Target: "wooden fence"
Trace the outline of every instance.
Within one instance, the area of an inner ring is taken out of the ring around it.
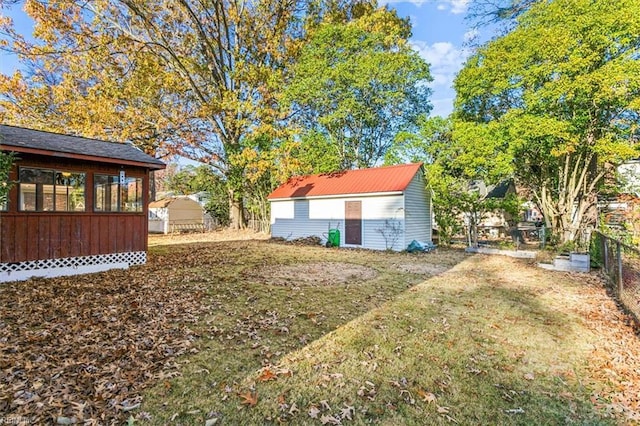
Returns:
[[[247,221],[247,227],[250,229],[254,230],[256,232],[266,233],[270,233],[270,224],[269,220],[262,220],[252,219]]]

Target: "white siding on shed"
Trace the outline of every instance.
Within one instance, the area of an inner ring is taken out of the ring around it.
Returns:
[[[330,220],[318,219],[309,219],[309,200],[297,200],[281,201],[277,200],[271,202],[272,214],[272,218],[271,231],[272,237],[280,237],[289,240],[313,236],[317,236],[323,238],[323,243],[327,239]],[[289,213],[290,206],[283,207],[277,206],[281,203],[291,203],[293,214],[285,218],[274,216],[273,213],[275,206],[275,211],[279,211],[283,210]],[[331,227],[335,228],[336,222],[331,223]]]
[[[316,175],[303,178],[310,182],[307,186],[313,188],[312,182],[320,182],[323,186],[312,195],[308,191],[297,191],[297,187],[308,188],[299,182],[292,186],[288,183],[275,190],[270,196],[271,208],[271,232],[273,237],[292,239],[314,236],[320,237],[323,243],[327,241],[329,229],[340,229],[340,245],[345,247],[345,210],[347,202],[355,201],[361,203],[361,245],[349,246],[381,250],[389,249],[398,251],[405,250],[412,239],[428,243],[432,242],[431,203],[430,191],[426,187],[426,181],[420,164],[410,164],[410,169],[405,169],[405,175],[398,174],[400,169],[388,168],[389,175],[382,174],[378,170],[371,180],[356,181],[352,176],[345,181],[350,188],[361,188],[360,192],[336,195],[332,193],[334,183],[328,181],[324,175]],[[393,182],[394,177],[403,179],[393,186],[384,186],[385,181]],[[338,191],[345,186],[335,185],[335,190]],[[337,175],[330,178],[341,179],[343,175]],[[302,193],[307,194],[307,198],[303,197],[297,198]],[[361,171],[351,171],[344,174],[355,173],[361,173]],[[350,213],[356,214],[357,210],[352,210],[350,204]],[[363,186],[362,182],[376,184]],[[350,227],[350,231],[356,231],[357,227]],[[357,241],[356,237],[349,241]]]
[[[276,219],[294,219],[294,201],[290,200],[288,201],[271,202],[271,224],[273,225],[276,221]]]
[[[392,195],[390,196],[380,196],[368,198],[362,198],[363,234],[363,247],[371,249],[382,250],[389,249],[398,250],[402,250],[402,238],[395,244],[388,238],[386,239],[381,231],[385,229],[385,221],[389,221],[392,224],[396,224],[402,229],[404,229],[404,220],[403,195]]]
[[[344,240],[345,201],[362,201],[362,246],[352,246],[383,250],[389,248],[396,250],[404,250],[402,237],[393,247],[389,247],[380,230],[384,228],[386,220],[395,220],[402,228],[404,222],[403,195],[379,195],[370,197],[362,196],[357,196],[334,198],[287,200],[272,200],[271,205],[272,212],[271,219],[271,232],[273,237],[281,237],[287,239],[293,239],[311,236],[317,236],[322,238],[323,244],[327,240],[329,229],[340,229],[341,246],[345,245]]]
[[[325,198],[321,199],[313,199],[309,200],[309,219],[315,220],[316,219],[338,221],[336,220],[344,221],[344,198]]]
[[[416,240],[427,243],[432,243],[431,196],[431,192],[426,187],[426,183],[424,178],[422,172],[418,172],[414,177],[405,192],[405,221],[404,250],[412,240]]]

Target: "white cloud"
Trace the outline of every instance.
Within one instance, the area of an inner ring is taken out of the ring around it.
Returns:
[[[454,14],[460,14],[465,13],[471,0],[438,0],[437,6],[436,6],[438,10],[450,10]],[[390,4],[391,5],[401,3],[410,3],[418,7],[419,7],[426,3],[433,1],[434,0],[379,0],[378,4],[382,6]]]
[[[402,3],[408,3],[413,4],[418,7],[422,6],[425,3],[430,0],[379,0],[378,3],[379,6],[384,6],[389,4],[392,5]]]
[[[436,98],[434,97],[431,101],[433,108],[430,113],[430,116],[434,117],[435,116],[446,117],[450,115],[453,110],[454,97],[446,97]]]
[[[470,0],[447,0],[447,1],[451,6],[451,12],[455,14],[460,14],[465,13],[467,9],[470,2]]]
[[[411,43],[413,47],[430,65],[430,69],[433,80],[431,87],[435,89],[438,87],[446,88],[450,88],[457,72],[461,69],[464,62],[470,54],[470,50],[465,48],[459,48],[448,42],[437,42],[430,45],[422,41],[415,41]]]
[[[477,38],[479,37],[480,32],[476,29],[472,29],[464,33],[463,37],[463,41],[464,43],[468,43],[473,41]]]
[[[412,28],[413,31],[415,31],[415,29],[420,27],[419,23],[420,21],[418,15],[416,15],[410,14],[409,16],[408,14]]]
[[[458,47],[449,42],[438,42],[431,44],[421,41],[412,41],[412,46],[430,65],[430,69],[433,80],[429,85],[433,92],[431,100],[433,107],[431,114],[433,116],[439,115],[444,117],[450,114],[453,108],[453,101],[455,94],[453,87],[453,80],[462,67],[464,63],[471,53],[470,49]]]

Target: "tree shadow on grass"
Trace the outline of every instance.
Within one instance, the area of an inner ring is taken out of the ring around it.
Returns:
[[[406,284],[407,275],[392,273],[376,278],[364,296],[343,288],[303,289],[299,295],[288,289],[268,289],[244,282],[236,290],[234,309],[222,310],[225,315],[209,319],[217,325],[199,354],[189,358],[182,379],[174,380],[169,388],[156,387],[150,394],[149,405],[160,423],[166,419],[157,406],[164,401],[186,421],[205,420],[204,412],[224,421],[250,423],[279,422],[308,423],[323,415],[325,420],[414,424],[450,422],[506,424],[605,423],[589,402],[589,390],[581,386],[578,372],[587,360],[582,331],[573,316],[545,302],[544,296],[552,284],[538,285],[535,274],[519,286],[505,279],[504,273],[480,266],[481,259],[471,259],[472,269],[457,268],[413,287]],[[341,304],[345,306],[337,312],[328,309]],[[249,310],[238,309],[243,303]],[[381,295],[382,285],[388,292]]]

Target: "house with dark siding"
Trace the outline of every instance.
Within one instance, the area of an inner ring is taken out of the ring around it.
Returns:
[[[46,277],[94,272],[115,268],[124,268],[146,262],[150,173],[165,167],[164,163],[129,144],[85,138],[4,125],[0,125],[0,151],[15,153],[16,158],[9,176],[12,186],[6,203],[0,205],[0,282],[28,279],[33,276]]]

